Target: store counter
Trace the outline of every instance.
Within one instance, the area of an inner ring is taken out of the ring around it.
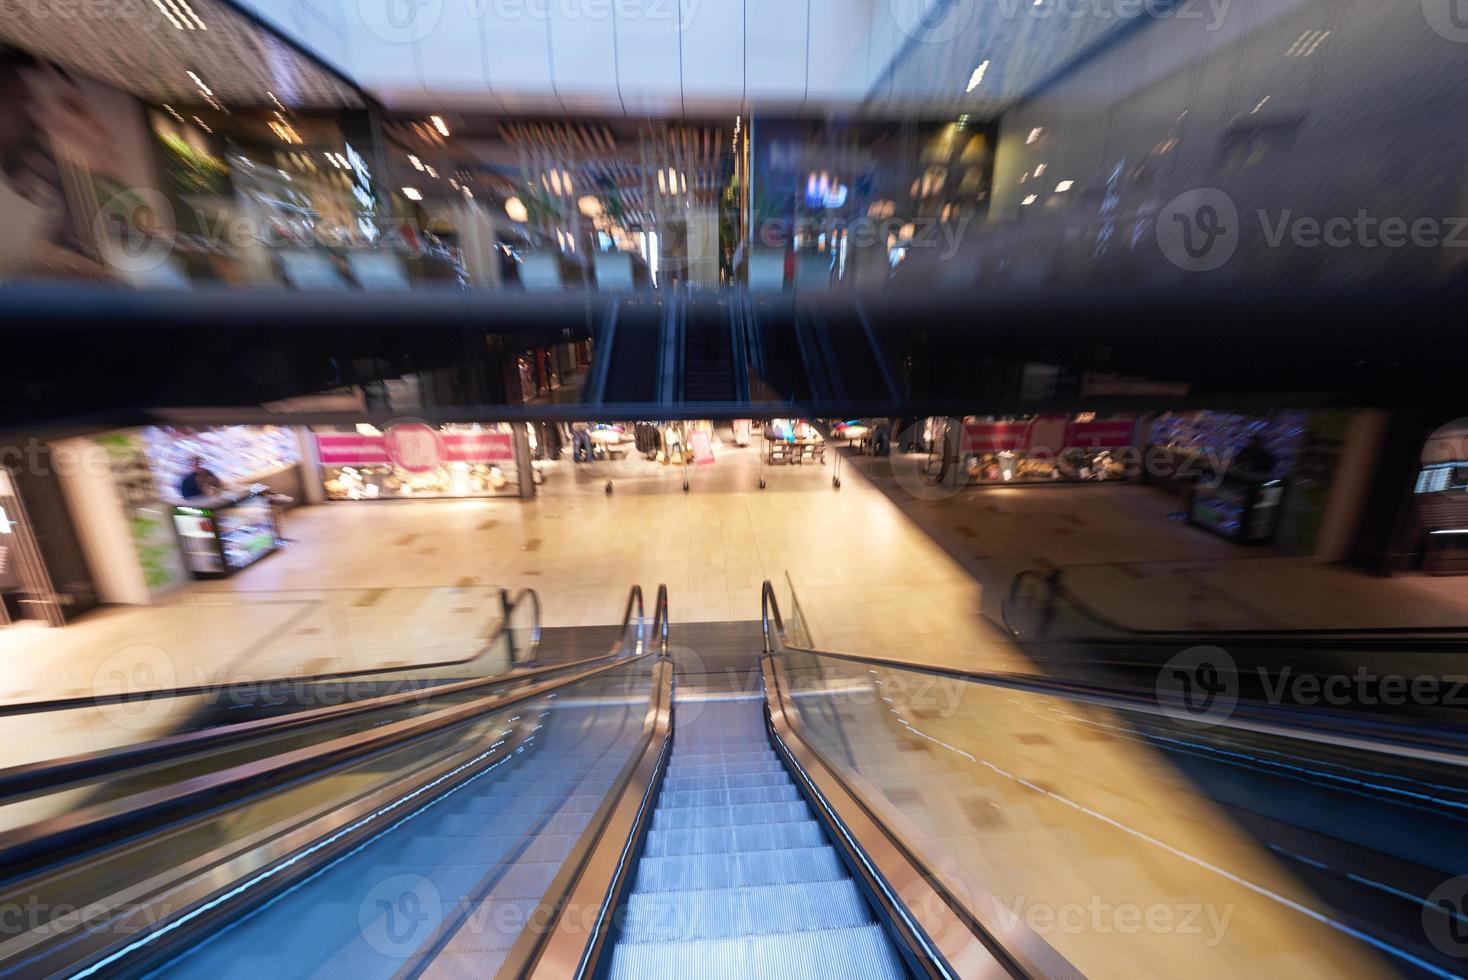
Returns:
[[[183,549],[186,566],[196,579],[211,579],[228,577],[248,567],[277,549],[277,529],[269,497],[272,491],[264,485],[256,484],[249,487],[229,490],[206,497],[192,498],[174,508],[174,521]]]

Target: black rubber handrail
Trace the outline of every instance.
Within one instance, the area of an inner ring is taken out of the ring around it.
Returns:
[[[1373,640],[1383,637],[1423,637],[1418,642],[1431,646],[1442,642],[1437,637],[1459,636],[1468,639],[1468,626],[1300,628],[1262,628],[1203,630],[1162,629],[1134,627],[1119,622],[1100,612],[1061,583],[1062,568],[1046,572],[1036,569],[1028,569],[1016,574],[1001,606],[1001,617],[1004,629],[1015,637],[1027,639],[1045,639],[1042,633],[1028,638],[1012,621],[1011,612],[1023,583],[1032,578],[1043,581],[1048,592],[1044,615],[1047,621],[1053,613],[1055,599],[1061,599],[1082,616],[1107,631],[1126,637],[1173,639],[1218,636],[1233,638],[1275,638],[1291,642],[1304,642],[1311,637]],[[1082,640],[1090,637],[1078,636],[1055,638]]]
[[[644,610],[641,586],[632,585],[624,609],[619,636],[606,653],[565,663],[515,670],[498,675],[424,687],[275,717],[212,727],[105,750],[0,769],[0,799],[54,790],[103,776],[119,777],[130,769],[157,764],[238,743],[276,736],[286,732],[451,694],[536,678],[586,667],[620,655],[636,655],[643,652]],[[541,636],[539,596],[532,590],[524,590],[516,596],[515,605],[529,597],[535,603],[534,646],[538,647]],[[627,638],[635,609],[637,634],[633,650],[629,652]],[[508,616],[490,642],[491,646],[500,633],[512,628]]]
[[[153,691],[95,695],[26,702],[0,703],[0,717],[11,715],[102,706],[146,699],[194,696],[202,694],[215,694],[233,690],[246,691],[284,682],[298,685],[326,681],[357,679],[373,676],[457,666],[473,662],[491,650],[502,633],[510,629],[511,615],[521,602],[532,601],[535,612],[532,634],[534,639],[531,656],[524,658],[525,662],[533,662],[537,655],[542,631],[540,598],[535,589],[521,589],[506,602],[503,620],[484,644],[472,654],[462,658],[395,667],[372,667],[291,677],[256,679],[228,684],[211,684],[159,689]]]

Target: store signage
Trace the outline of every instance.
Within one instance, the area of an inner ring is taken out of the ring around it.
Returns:
[[[355,433],[316,433],[315,438],[318,456],[322,466],[394,465],[411,472],[425,472],[447,463],[486,463],[513,459],[511,434],[498,432],[439,432],[427,426],[394,426],[387,435],[363,435]],[[431,437],[426,439],[420,430],[426,430]]]
[[[1043,427],[1037,424],[1051,419],[1042,417],[1022,422],[965,423],[962,451],[969,453],[998,452],[1018,452],[1045,450],[1055,453],[1068,448],[1079,448],[1089,450],[1118,449],[1134,445],[1135,420],[1108,420],[1067,423],[1061,445],[1049,446],[1036,444],[1035,432]]]

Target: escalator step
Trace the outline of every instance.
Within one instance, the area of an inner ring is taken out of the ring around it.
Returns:
[[[800,799],[797,788],[792,784],[781,786],[772,786],[726,789],[728,788],[676,791],[665,788],[658,803],[658,807],[673,809],[702,806],[722,806],[784,802],[792,802]]]
[[[747,853],[719,853],[658,857],[644,856],[639,863],[635,887],[638,892],[689,891],[838,880],[846,877],[846,871],[831,847],[827,845],[800,849],[763,850]]]
[[[811,815],[805,803],[801,801],[727,806],[688,807],[673,809],[658,808],[654,814],[652,829],[730,826],[774,823],[809,820]]]
[[[821,846],[827,842],[816,820],[758,825],[660,830],[650,830],[646,839],[644,858],[712,853],[768,851]]]
[[[793,785],[787,775],[783,773],[752,774],[739,776],[711,775],[676,775],[671,768],[663,783],[663,789],[668,792],[681,792],[693,790],[749,788],[753,787]]]
[[[609,976],[613,980],[657,980],[695,976],[710,980],[733,980],[737,978],[768,977],[783,980],[898,980],[907,974],[878,925],[785,934],[659,944],[618,945],[613,953]]]
[[[832,881],[676,892],[634,892],[628,899],[622,924],[621,945],[641,943],[666,943],[690,940],[835,929],[870,924],[871,915],[855,884],[848,879]]]

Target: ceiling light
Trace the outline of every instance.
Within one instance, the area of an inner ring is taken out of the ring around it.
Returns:
[[[439,175],[435,168],[429,165],[424,165],[423,169],[431,179],[439,179]]]
[[[1034,175],[1036,178],[1043,176],[1047,168],[1047,164],[1042,163],[1037,165],[1034,171]]]
[[[1021,206],[1027,206],[1031,205],[1037,201],[1037,195],[1032,194],[1025,197],[1021,203]]]
[[[1026,140],[1026,145],[1032,145],[1038,141],[1044,134],[1044,129],[1041,127],[1035,127],[1030,132]]]
[[[411,187],[403,187],[402,192],[407,199],[414,201],[422,201],[422,193],[415,188]]]
[[[1057,193],[1063,193],[1067,192],[1073,188],[1074,184],[1074,180],[1065,180],[1057,184],[1055,191]]]
[[[413,167],[420,172],[424,170],[424,166],[421,161],[420,158],[413,154],[408,154],[407,158]]]
[[[207,133],[213,135],[213,130],[201,119],[196,115],[192,116],[193,121]]]
[[[986,60],[973,70],[967,85],[966,92],[971,92],[982,83],[989,67],[991,62]]]
[[[528,219],[528,210],[522,201],[517,197],[510,197],[505,204],[505,210],[508,217],[513,221],[520,223],[525,223]]]
[[[470,188],[466,186],[461,186],[460,189],[466,198],[473,199],[474,196]]]
[[[441,116],[437,115],[430,115],[430,121],[433,126],[441,136],[448,137],[450,132]]]

